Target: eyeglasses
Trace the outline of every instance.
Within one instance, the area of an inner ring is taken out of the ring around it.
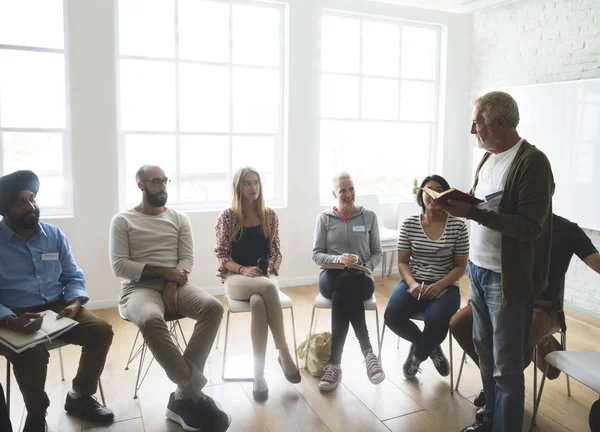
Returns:
[[[167,178],[162,178],[164,179],[158,178],[152,178],[154,179],[146,180],[142,180],[143,183],[151,183],[156,186],[160,185],[161,183],[165,185],[166,186],[170,184],[171,183],[171,179]]]

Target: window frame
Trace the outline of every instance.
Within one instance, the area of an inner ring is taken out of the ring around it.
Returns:
[[[62,160],[63,164],[62,177],[64,181],[64,198],[63,205],[57,206],[43,206],[39,209],[43,212],[43,218],[51,218],[70,217],[74,216],[73,183],[71,122],[69,56],[68,29],[69,22],[68,11],[68,0],[62,0],[63,29],[63,49],[24,45],[0,44],[0,50],[40,53],[63,54],[65,89],[65,128],[2,127],[2,114],[0,106],[0,175],[10,174],[4,171],[4,165],[5,159],[3,133],[53,133],[62,135]],[[40,185],[42,197],[44,193],[44,184]]]
[[[172,0],[174,5],[174,54],[173,58],[126,55],[121,54],[119,37],[120,29],[118,0],[115,9],[115,35],[117,114],[119,177],[119,207],[124,210],[135,203],[127,201],[127,185],[135,180],[127,177],[126,142],[126,135],[165,135],[175,138],[175,172],[169,174],[173,181],[170,188],[176,188],[178,200],[170,202],[173,207],[188,212],[214,211],[230,205],[231,197],[229,192],[223,201],[207,201],[181,202],[180,195],[181,179],[187,175],[180,172],[180,137],[188,136],[197,137],[228,136],[228,160],[227,189],[229,190],[234,173],[233,160],[233,142],[235,137],[268,137],[274,139],[274,169],[273,176],[275,197],[269,200],[269,207],[285,207],[287,203],[286,189],[287,181],[287,170],[285,165],[287,158],[289,63],[289,5],[286,1],[257,0],[207,0],[216,3],[227,4],[229,9],[229,25],[228,62],[182,59],[179,55],[179,0]],[[169,63],[174,65],[175,121],[175,131],[165,131],[124,130],[122,126],[121,85],[121,60],[137,60]],[[190,132],[181,130],[179,89],[180,81],[179,73],[181,64],[219,66],[226,66],[229,70],[229,132]],[[233,132],[234,95],[233,90],[233,71],[237,69],[271,70],[279,72],[279,117],[278,121],[279,133]],[[279,12],[280,26],[279,53],[280,62],[278,66],[260,66],[233,62],[233,6],[237,4],[270,8]],[[211,175],[211,173],[198,172],[194,175]]]
[[[328,8],[322,8],[320,17],[321,27],[320,40],[322,40],[322,25],[324,17],[347,18],[354,19],[359,22],[359,66],[358,73],[330,72],[322,70],[322,56],[319,57],[319,79],[321,83],[323,76],[336,77],[347,77],[358,78],[358,117],[325,117],[319,114],[319,136],[320,138],[323,121],[333,122],[337,121],[346,122],[388,123],[403,124],[425,124],[430,125],[431,129],[429,149],[429,159],[427,163],[429,171],[433,172],[438,165],[438,158],[439,138],[443,125],[440,117],[442,88],[442,61],[444,42],[444,26],[440,24],[415,21],[389,16],[372,15],[368,13]],[[364,36],[363,29],[365,21],[386,24],[394,24],[399,26],[399,48],[398,73],[396,77],[384,75],[372,75],[363,73],[363,52]],[[416,27],[434,30],[434,40],[436,57],[434,63],[434,75],[432,79],[407,78],[402,77],[402,46],[403,38],[402,31],[404,27]],[[363,79],[378,79],[394,81],[398,84],[398,110],[396,119],[363,118]],[[402,82],[418,82],[434,84],[434,110],[432,120],[401,120]],[[414,197],[410,189],[403,193],[392,194],[377,192],[380,197],[381,202],[414,202]],[[322,184],[331,180],[320,178],[319,183],[319,198],[321,206],[331,204],[331,193],[321,195]],[[323,160],[321,150],[323,144],[319,138],[319,160],[321,164]],[[318,99],[322,99],[322,91]]]

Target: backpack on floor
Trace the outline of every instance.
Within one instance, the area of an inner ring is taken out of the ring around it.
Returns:
[[[300,359],[305,359],[305,366],[313,376],[320,377],[323,375],[325,366],[329,360],[331,351],[331,333],[326,332],[312,334],[310,337],[310,343],[308,343],[308,337],[298,346],[297,353]],[[307,345],[310,346],[307,353]]]

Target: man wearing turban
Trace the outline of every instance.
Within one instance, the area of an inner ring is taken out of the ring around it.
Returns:
[[[65,410],[71,414],[95,423],[109,423],[113,421],[114,414],[94,398],[113,335],[111,326],[81,306],[88,300],[83,273],[76,263],[65,235],[58,227],[39,221],[40,211],[35,199],[40,186],[38,176],[30,171],[17,171],[0,178],[0,215],[4,216],[0,223],[0,326],[21,333],[33,333],[41,328],[44,318],[39,312],[51,309],[61,317],[69,317],[79,324],[58,337],[61,341],[82,346],[82,353],[77,374],[72,383],[72,389],[66,397]],[[23,396],[28,414],[23,431],[47,431],[45,418],[49,400],[44,390],[49,354],[44,343],[28,349],[18,354],[0,343],[0,355],[4,355],[13,365],[16,378]]]

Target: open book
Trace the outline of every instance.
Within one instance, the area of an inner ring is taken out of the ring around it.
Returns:
[[[367,267],[357,264],[351,264],[347,265],[342,263],[326,263],[321,265],[322,270],[323,269],[337,269],[342,270],[347,268],[359,270],[369,274],[373,272]]]
[[[461,191],[455,188],[451,188],[441,193],[426,187],[424,187],[421,189],[438,203],[442,204],[446,204],[448,200],[452,200],[459,201],[474,205],[477,205],[485,201],[479,199],[472,195]]]
[[[6,328],[0,328],[0,343],[17,353],[20,353],[30,348],[40,344],[48,343],[69,330],[78,324],[78,322],[66,317],[60,319],[56,319],[58,314],[51,310],[41,311],[39,315],[44,315],[43,322],[40,330],[31,334],[20,333]]]

